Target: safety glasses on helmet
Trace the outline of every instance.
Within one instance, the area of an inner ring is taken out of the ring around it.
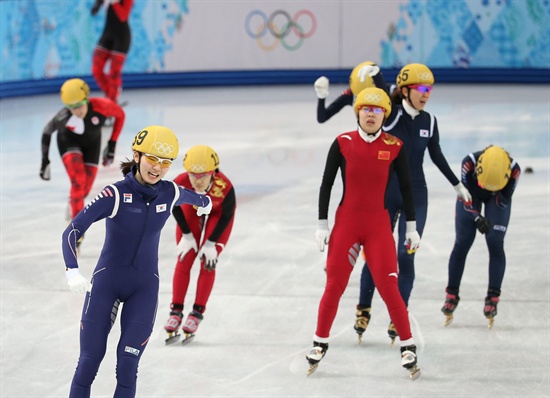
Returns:
[[[87,99],[80,102],[74,104],[68,105],[65,106],[70,109],[75,109],[80,107],[86,104],[87,103]]]
[[[367,105],[360,107],[360,110],[369,113],[367,112],[372,112],[376,114],[384,113],[386,112],[385,108],[376,106]]]
[[[161,168],[167,168],[171,166],[173,162],[173,159],[161,158],[155,155],[144,153],[144,154],[146,161],[152,165],[155,165],[160,164]]]
[[[212,176],[213,172],[214,171],[209,171],[211,172],[199,173],[195,173],[189,172],[189,175],[197,179],[199,179],[203,178],[207,176]]]
[[[408,87],[412,89],[414,89],[421,93],[431,93],[433,86],[428,85],[416,84],[414,85],[409,85]]]

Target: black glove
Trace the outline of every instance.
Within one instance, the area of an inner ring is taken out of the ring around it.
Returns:
[[[495,201],[498,208],[504,209],[508,207],[508,199],[500,192],[498,192],[495,196]]]
[[[493,225],[490,220],[480,215],[475,218],[476,226],[478,230],[481,234],[488,234],[491,230],[493,227]]]
[[[94,16],[97,14],[103,2],[103,0],[96,0],[91,10],[91,15]]]
[[[50,170],[50,165],[49,167],[50,162],[49,159],[43,159],[39,174],[41,179],[46,180],[50,180],[50,175],[51,177]]]
[[[102,162],[103,166],[108,166],[112,164],[114,160],[115,150],[116,146],[116,142],[109,139],[108,143],[103,152],[103,158]]]

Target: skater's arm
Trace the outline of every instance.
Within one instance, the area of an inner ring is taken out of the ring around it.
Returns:
[[[236,199],[234,189],[232,186],[230,190],[227,194],[222,203],[222,210],[220,218],[208,240],[215,242],[217,241],[230,223],[234,217],[236,206]]]
[[[405,150],[404,151],[402,146],[398,155],[394,161],[394,166],[399,183],[400,190],[403,200],[403,204],[407,221],[415,221],[415,211],[410,174],[407,157]]]

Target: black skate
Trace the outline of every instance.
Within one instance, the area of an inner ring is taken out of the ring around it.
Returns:
[[[168,334],[168,338],[165,340],[165,344],[168,345],[178,342],[181,336],[178,332],[178,330],[182,322],[182,318],[183,316],[182,312],[178,311],[170,311],[170,317],[166,323],[164,327]]]
[[[455,294],[447,293],[446,298],[444,305],[441,309],[441,310],[445,316],[445,320],[444,325],[447,326],[451,324],[453,320],[453,314],[457,306],[460,299],[458,295],[459,294]]]
[[[484,313],[485,317],[489,320],[488,328],[491,329],[493,325],[494,319],[494,318],[497,314],[497,305],[499,301],[499,297],[493,296],[487,296],[485,299]]]
[[[354,328],[358,335],[359,345],[362,341],[362,335],[365,331],[367,327],[371,317],[370,313],[371,309],[370,307],[366,308],[357,308],[356,317]]]
[[[405,346],[400,348],[402,359],[402,366],[410,372],[409,376],[413,381],[417,379],[421,374],[420,370],[417,366],[416,346],[414,345]]]
[[[312,349],[307,353],[306,358],[310,367],[306,373],[307,377],[314,373],[318,366],[320,361],[322,360],[326,353],[328,349],[328,343],[321,343],[314,341],[314,345]]]
[[[390,322],[387,332],[388,332],[388,336],[390,337],[391,341],[391,348],[392,346],[393,348],[396,337],[398,337],[398,334],[393,323],[394,322]]]

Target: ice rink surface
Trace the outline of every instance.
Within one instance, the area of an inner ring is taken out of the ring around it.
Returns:
[[[316,121],[316,97],[312,86],[299,86],[125,90],[120,100],[128,100],[126,123],[117,146],[116,163],[131,155],[130,144],[137,131],[150,124],[164,124],[179,134],[180,156],[166,177],[172,179],[183,170],[183,153],[193,145],[208,144],[218,152],[222,170],[234,182],[238,205],[232,236],[218,263],[216,283],[196,339],[189,346],[165,346],[163,325],[168,317],[175,256],[175,221],[170,219],[162,235],[160,249],[160,307],[151,339],[140,363],[137,397],[550,397],[549,275],[550,219],[549,184],[550,86],[518,85],[436,85],[426,110],[437,115],[443,151],[457,176],[463,156],[491,144],[502,145],[523,168],[532,167],[534,174],[522,174],[513,199],[512,217],[505,243],[507,264],[498,315],[491,331],[482,313],[488,274],[488,256],[483,236],[479,234],[468,257],[454,324],[444,328],[441,310],[447,279],[447,263],[454,239],[454,190],[425,154],[430,206],[426,228],[416,260],[416,281],[408,308],[423,376],[412,383],[401,366],[398,345],[391,349],[386,331],[390,316],[376,293],[371,322],[359,346],[353,326],[362,264],[356,264],[332,330],[329,351],[314,375],[307,377],[305,355],[313,342],[318,304],[325,285],[324,254],[319,252],[313,238],[317,223],[317,198],[326,155],[335,135],[354,129],[357,122],[350,106],[321,126]],[[69,183],[53,139],[50,151],[52,180],[39,179],[41,131],[46,122],[62,107],[57,94],[0,100],[1,212],[1,334],[0,397],[67,397],[78,356],[79,318],[84,297],[70,293],[66,283],[60,240],[64,226]],[[115,351],[120,329],[118,320],[110,335],[108,350],[92,389],[92,397],[111,397],[115,387]],[[104,239],[104,222],[97,222],[86,234],[79,261],[83,276],[90,277]],[[123,178],[115,165],[100,168],[89,201],[107,184]],[[329,213],[331,226],[341,191],[341,183],[337,178]],[[193,305],[196,271],[186,301],[186,313]],[[329,104],[345,86],[332,86]],[[111,128],[104,128],[104,142],[110,137]]]

